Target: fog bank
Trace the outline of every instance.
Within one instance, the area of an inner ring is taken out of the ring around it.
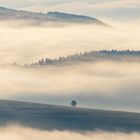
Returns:
[[[140,33],[139,22],[135,21],[131,23],[123,22],[125,23],[115,23],[109,20],[105,22],[108,23],[114,28],[106,28],[101,26],[91,25],[80,25],[76,24],[60,25],[52,25],[54,26],[48,25],[44,26],[38,25],[29,25],[24,22],[20,24],[16,21],[0,22],[0,37],[1,35],[0,42],[0,59],[2,59],[1,64],[17,62],[18,63],[28,63],[35,62],[42,58],[48,57],[52,58],[56,58],[60,56],[65,56],[70,55],[74,53],[77,53],[86,51],[106,49],[120,49],[118,50],[129,49],[136,50],[140,49],[139,45],[140,43],[139,37]]]
[[[84,63],[66,66],[52,66],[44,68],[12,68],[0,68],[0,75],[2,79],[0,82],[1,85],[0,90],[0,98],[9,99],[13,99],[29,101],[46,103],[55,104],[60,104],[69,105],[70,101],[73,99],[77,100],[80,107],[81,106],[94,107],[108,109],[115,109],[133,111],[140,111],[139,104],[140,97],[138,93],[140,89],[139,87],[140,77],[140,63],[113,62],[105,61],[107,62],[88,63]]]
[[[7,22],[4,24],[0,22],[0,60],[0,74],[1,78],[0,85],[0,98],[34,101],[55,104],[68,104],[72,99],[76,99],[80,106],[95,107],[107,109],[114,109],[134,111],[140,111],[139,104],[140,97],[139,94],[140,89],[139,85],[140,79],[140,64],[135,62],[131,63],[127,62],[114,62],[104,61],[97,63],[78,64],[69,66],[55,67],[49,67],[41,69],[23,69],[21,68],[17,69],[9,67],[7,69],[7,65],[16,62],[20,64],[36,62],[42,58],[56,58],[60,56],[65,56],[86,51],[106,49],[116,49],[121,50],[125,49],[136,50],[140,50],[140,42],[139,38],[140,34],[139,22],[135,21],[131,23],[115,23],[108,20],[110,24],[115,26],[112,28],[105,28],[100,26],[90,25],[79,25],[55,26],[29,26],[25,24],[18,26],[17,21],[13,22],[13,26],[9,26]]]
[[[136,140],[140,139],[140,134],[138,133],[132,133],[128,134],[122,133],[114,133],[98,131],[96,132],[84,132],[83,134],[81,133],[76,132],[60,131],[54,131],[50,132],[48,131],[44,131],[33,129],[28,128],[20,126],[6,126],[8,127],[0,128],[0,139],[9,140],[9,139],[14,140],[36,140],[40,139],[47,140],[59,140],[63,139],[70,140],[78,140],[76,139],[85,140],[92,140],[90,139],[97,140],[105,140],[109,139],[118,140]]]

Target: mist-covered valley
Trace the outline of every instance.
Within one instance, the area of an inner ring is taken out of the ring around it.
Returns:
[[[82,64],[76,65],[78,64],[67,66],[49,66],[45,68],[1,68],[0,74],[2,79],[1,84],[1,98],[10,99],[14,99],[21,100],[54,104],[58,104],[69,105],[72,99],[77,99],[79,106],[94,107],[106,109],[111,109],[133,111],[139,111],[139,89],[140,73],[139,71],[140,67],[139,63],[115,62],[96,62],[94,63]]]
[[[0,139],[23,140],[23,139],[32,140],[41,139],[54,140],[58,139],[75,140],[92,140],[90,139],[101,140],[111,139],[116,140],[136,140],[140,139],[139,128],[140,97],[139,93],[140,89],[140,57],[139,53],[140,47],[140,42],[139,38],[140,34],[139,20],[123,21],[118,21],[107,18],[99,19],[100,22],[105,24],[90,24],[85,21],[98,20],[96,19],[79,15],[68,14],[56,12],[52,13],[60,16],[57,20],[53,18],[53,22],[45,22],[48,18],[46,14],[40,13],[27,13],[23,11],[12,11],[17,13],[15,18],[0,20],[0,95],[0,99],[5,99],[0,101]],[[72,58],[71,60],[61,64],[60,61],[52,65],[42,65],[42,60],[48,58],[52,60],[62,60]],[[98,61],[89,61],[89,53],[93,51],[97,52]],[[76,101],[78,107],[69,107],[72,100]],[[105,53],[101,55],[98,53],[105,50],[111,53],[110,57]],[[111,50],[117,51],[118,54],[113,55]],[[18,103],[14,101],[26,101],[31,103],[21,102]],[[124,112],[113,112],[113,110],[126,111]],[[43,103],[45,104],[33,104],[33,102]],[[119,55],[123,51],[127,53]],[[125,112],[137,112],[136,114]],[[39,16],[36,20],[36,14]],[[41,20],[42,16],[46,18]],[[81,25],[81,17],[83,22]],[[105,110],[112,110],[111,112]],[[82,55],[88,53],[88,55]]]
[[[0,88],[1,98],[8,99],[12,99],[41,102],[46,103],[69,105],[69,101],[73,99],[78,100],[80,106],[103,108],[104,109],[110,109],[134,111],[139,111],[139,91],[140,71],[139,73],[140,65],[138,61],[129,62],[129,55],[127,61],[117,62],[108,60],[96,62],[78,63],[72,65],[56,66],[51,66],[44,68],[35,68],[31,69],[21,68],[14,68],[10,66],[14,63],[16,63],[20,65],[29,64],[36,62],[42,58],[50,58],[54,59],[63,56],[65,57],[77,53],[82,53],[86,51],[111,50],[111,49],[122,50],[139,50],[139,36],[140,34],[139,21],[118,23],[108,20],[105,22],[113,27],[106,27],[88,24],[83,25],[79,24],[70,24],[58,26],[34,26],[24,23],[19,25],[17,20],[13,21],[1,21],[0,28],[0,60],[1,58],[0,65],[1,86]]]
[[[140,31],[139,26],[139,22],[137,21],[130,23],[119,23],[119,24],[108,21],[107,23],[113,27],[111,28],[100,26],[93,25],[89,24],[87,25],[69,24],[58,26],[44,26],[46,27],[38,26],[28,26],[26,23],[22,25],[18,26],[18,21],[13,21],[15,22],[9,21],[1,22],[0,27],[0,33],[1,37],[0,41],[1,45],[1,52],[0,57],[4,60],[0,63],[11,63],[15,62],[20,63],[30,63],[35,62],[40,59],[48,57],[51,58],[56,58],[60,56],[65,56],[77,53],[94,50],[102,50],[104,49],[109,50],[113,49],[124,50],[130,49],[131,50],[139,50],[139,33]]]

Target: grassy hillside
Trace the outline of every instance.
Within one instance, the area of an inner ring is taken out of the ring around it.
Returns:
[[[123,131],[127,132],[134,131],[140,131],[140,114],[136,113],[123,112],[113,111],[98,110],[94,109],[79,108],[75,108],[63,106],[58,106],[42,104],[23,102],[12,101],[0,100],[0,125],[6,125],[9,123],[19,123],[30,127],[48,130],[55,130],[53,129],[62,130],[73,130],[80,131],[84,130],[91,131],[98,129],[104,130],[115,131]]]

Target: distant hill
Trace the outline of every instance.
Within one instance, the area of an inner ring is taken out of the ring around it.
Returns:
[[[55,21],[65,22],[76,23],[96,23],[94,24],[106,25],[104,23],[95,18],[90,17],[81,15],[70,14],[66,13],[58,12],[48,12],[47,15],[49,18]]]
[[[140,114],[138,113],[134,113],[115,111],[110,111],[93,109],[68,107],[66,106],[60,106],[43,104],[24,102],[12,101],[0,100],[0,126],[3,126],[8,124],[9,123],[18,123],[27,126],[35,128],[43,129],[48,130],[62,130],[83,131],[92,131],[97,129],[98,130],[118,131],[125,132],[140,132]]]
[[[65,57],[60,56],[59,58],[55,59],[47,58],[43,58],[38,61],[38,62],[30,64],[25,66],[33,67],[40,66],[57,65],[66,65],[78,63],[85,62],[83,63],[89,62],[106,61],[114,61],[118,62],[122,61],[127,62],[140,62],[140,51],[126,50],[108,50],[102,50],[100,51],[93,51],[81,53],[77,53],[70,55],[69,55]]]
[[[0,20],[25,20],[27,21],[32,20],[37,22],[38,23],[51,22],[68,23],[86,23],[102,25],[107,26],[106,24],[99,20],[95,18],[90,17],[81,15],[71,14],[59,12],[55,12],[41,13],[27,11],[19,10],[10,9],[2,7],[0,7]]]

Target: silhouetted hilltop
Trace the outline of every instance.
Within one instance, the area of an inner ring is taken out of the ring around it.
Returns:
[[[72,14],[65,13],[59,12],[48,12],[47,15],[49,18],[55,21],[65,22],[76,23],[93,23],[101,25],[105,25],[105,24],[97,19],[87,16]]]
[[[90,17],[81,15],[71,14],[59,12],[53,12],[43,13],[39,12],[41,13],[27,11],[21,10],[7,9],[9,8],[0,7],[0,20],[26,20],[24,21],[32,20],[37,23],[42,23],[46,22],[45,23],[51,22],[68,23],[92,23],[94,24],[108,26],[101,21],[97,19]]]

